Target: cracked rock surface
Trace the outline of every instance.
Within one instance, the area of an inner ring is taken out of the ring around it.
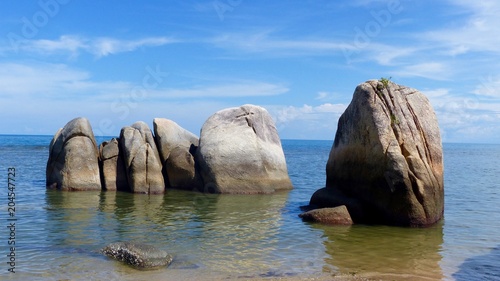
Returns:
[[[146,123],[142,122],[135,122],[132,126],[122,128],[119,139],[120,143],[120,148],[123,153],[123,158],[126,172],[128,179],[128,184],[131,191],[135,193],[140,193],[157,194],[165,192],[165,185],[162,173],[162,165],[158,151],[151,131]]]
[[[224,109],[209,117],[201,129],[199,146],[196,155],[196,161],[204,183],[204,192],[217,193],[249,194],[264,193],[272,193],[279,190],[287,190],[292,188],[280,139],[273,121],[270,115],[264,108],[253,105],[244,105],[239,107]]]
[[[196,171],[194,155],[199,144],[199,140],[197,136],[183,128],[173,121],[168,119],[160,118],[155,118],[153,121],[154,132],[159,154],[163,165],[163,174],[167,188],[183,189],[188,190],[198,190],[202,185]]]
[[[103,190],[110,191],[129,191],[126,172],[125,171],[124,162],[121,155],[119,145],[119,139],[114,138],[109,141],[102,142],[99,147],[100,159],[100,163],[101,181],[103,186]]]
[[[323,207],[342,204],[338,198],[351,198],[356,202],[356,206],[346,204],[349,210],[356,209],[354,218],[360,221],[405,226],[428,226],[442,219],[444,207],[443,166],[442,144],[437,118],[427,98],[417,90],[390,82],[385,85],[375,79],[361,84],[356,88],[351,103],[339,119],[337,131],[327,165],[327,177],[326,188],[315,193],[310,202]]]

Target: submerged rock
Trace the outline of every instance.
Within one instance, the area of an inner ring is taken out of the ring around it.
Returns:
[[[143,122],[135,122],[132,126],[122,128],[120,135],[120,148],[123,153],[123,157],[129,185],[131,191],[135,193],[154,193],[152,194],[164,193],[165,189],[164,179],[161,171],[162,167],[161,161],[156,146],[152,133],[147,124]]]
[[[222,110],[214,114],[206,121],[201,130],[200,145],[196,154],[196,160],[207,192],[248,194],[263,193],[272,193],[276,191],[292,189],[292,185],[288,175],[285,158],[277,131],[271,116],[264,108],[252,105],[244,105],[244,106]]]
[[[61,190],[75,191],[90,190],[101,190],[101,185],[98,160],[99,154],[93,132],[89,121],[85,118],[80,117],[72,120],[56,133],[50,145],[49,152],[49,157],[46,169],[46,184],[48,188],[53,188]]]
[[[311,204],[326,207],[336,206],[346,204],[349,210],[350,203],[341,202],[348,198],[354,198],[362,208],[355,213],[362,214],[361,221],[406,226],[425,226],[433,224],[442,218],[444,206],[443,167],[442,145],[436,116],[427,98],[417,90],[396,84],[386,80],[377,81],[373,80],[361,84],[356,88],[352,101],[339,120],[337,131],[327,164],[327,185],[325,190],[314,195],[311,200]]]
[[[317,222],[325,224],[338,225],[352,225],[353,222],[349,213],[345,205],[332,208],[324,208],[316,209],[300,214],[299,217],[306,221]]]
[[[163,166],[163,173],[165,180],[166,186],[172,188],[190,190],[199,190],[202,184],[196,173],[194,155],[199,144],[199,140],[197,136],[181,127],[174,121],[162,118],[155,118],[153,123],[155,138],[159,153]]]
[[[116,260],[121,261],[138,269],[149,270],[169,266],[173,259],[167,252],[150,245],[140,243],[128,242],[116,242],[109,245],[102,249],[103,254]]]

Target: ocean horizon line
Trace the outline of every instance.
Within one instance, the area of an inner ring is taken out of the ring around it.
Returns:
[[[6,133],[0,133],[0,137],[10,136],[11,137],[27,137],[31,136],[36,137],[52,137],[55,135],[45,134],[22,134],[16,133],[18,134]],[[445,144],[470,144],[491,145],[500,145],[500,141],[499,143],[491,142],[462,142],[450,141],[446,141],[441,143],[444,145]],[[313,139],[293,138],[281,138],[282,141],[329,141],[333,142],[334,141],[333,137],[332,139]],[[118,138],[119,136],[120,135],[112,136],[103,136],[98,135],[94,137],[101,139],[104,138]]]

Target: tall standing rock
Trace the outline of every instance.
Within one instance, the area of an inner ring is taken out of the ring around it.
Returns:
[[[120,135],[120,148],[122,152],[129,185],[132,192],[137,193],[162,193],[166,190],[162,173],[162,165],[152,133],[147,124],[143,122],[135,122],[132,126],[122,128]]]
[[[269,114],[264,108],[252,105],[245,105],[240,107],[225,109],[214,114],[206,121],[201,130],[200,145],[196,154],[196,159],[204,184],[205,192],[250,194],[255,193],[270,193],[280,190],[287,190],[292,188],[280,139],[273,121]]]
[[[99,171],[98,156],[99,156],[96,143],[92,129],[88,120],[84,118],[75,118],[69,122],[61,129],[56,133],[50,145],[49,157],[46,170],[46,184],[48,188],[52,188],[71,191],[92,190],[101,190],[101,185]]]
[[[105,141],[99,146],[100,160],[100,167],[103,190],[112,191],[129,191],[127,176],[125,170],[124,162],[119,146],[119,139],[114,138],[109,141]]]
[[[352,101],[339,120],[337,132],[327,165],[327,177],[326,188],[314,193],[310,204],[325,206],[347,205],[355,220],[406,226],[425,226],[433,224],[442,218],[444,207],[443,160],[440,132],[436,116],[427,98],[417,90],[395,84],[387,80],[372,80],[361,84],[356,88]]]
[[[154,132],[155,138],[159,153],[163,166],[163,173],[167,187],[179,189],[194,190],[200,189],[201,185],[200,179],[197,175],[195,168],[194,154],[199,144],[199,140],[197,136],[183,128],[173,121],[162,118],[155,118],[153,121]]]

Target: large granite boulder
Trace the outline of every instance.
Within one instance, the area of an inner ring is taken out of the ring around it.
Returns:
[[[53,188],[61,190],[75,191],[88,190],[101,190],[101,185],[98,160],[99,154],[93,132],[90,124],[88,120],[84,118],[75,118],[69,122],[61,129],[56,133],[50,144],[49,155],[46,170],[46,184],[48,188]]]
[[[103,190],[110,191],[129,191],[127,176],[125,169],[124,162],[119,146],[119,139],[114,138],[109,141],[105,141],[99,146],[100,162],[100,168],[102,183]]]
[[[147,124],[143,122],[135,122],[132,126],[122,128],[120,135],[120,148],[123,155],[124,163],[130,189],[133,193],[149,193],[156,194],[163,193],[165,189],[164,179],[162,173],[162,166],[161,162],[152,133]]]
[[[199,140],[197,136],[183,128],[173,121],[168,119],[160,118],[155,118],[153,121],[154,134],[159,153],[163,166],[163,173],[167,187],[171,188],[191,190],[198,190],[201,186],[201,182],[196,172],[195,165],[194,155],[199,144]]]
[[[165,251],[150,245],[132,242],[118,242],[116,243],[111,243],[102,249],[102,253],[107,256],[142,270],[149,270],[167,267],[172,262],[173,258]]]
[[[196,154],[196,159],[204,184],[204,191],[218,193],[248,194],[265,193],[270,193],[281,190],[288,190],[292,188],[280,139],[273,121],[268,112],[262,107],[251,105],[244,106],[222,110],[209,117],[201,129],[200,144]]]
[[[428,226],[442,219],[444,207],[443,162],[441,138],[436,116],[427,98],[417,90],[393,83],[385,79],[379,81],[373,80],[361,84],[356,88],[351,103],[339,119],[337,132],[327,165],[327,175],[326,188],[315,193],[311,200],[311,204],[323,207],[345,205],[356,213],[359,221],[406,226]]]

